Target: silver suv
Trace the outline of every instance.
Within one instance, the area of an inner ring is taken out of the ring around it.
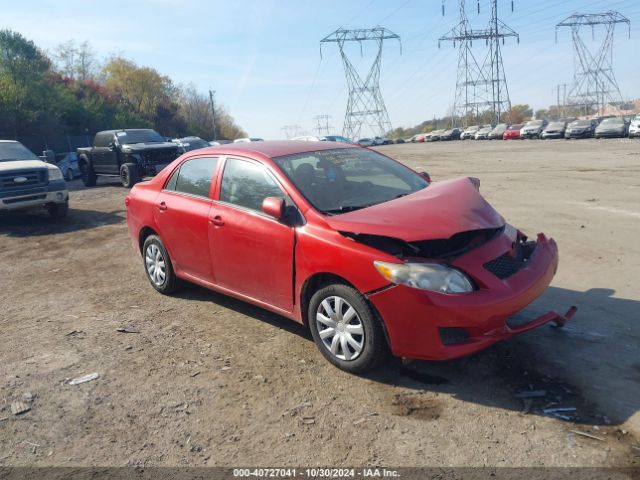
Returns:
[[[47,209],[50,215],[55,218],[61,218],[67,215],[69,196],[66,183],[59,168],[40,159],[32,152],[19,142],[8,140],[0,140],[0,212],[43,207]]]

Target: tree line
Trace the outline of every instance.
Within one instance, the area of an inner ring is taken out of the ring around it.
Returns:
[[[9,30],[0,30],[0,134],[15,137],[29,135],[93,134],[99,130],[125,128],[154,128],[164,136],[177,137],[193,135],[209,140],[213,138],[213,124],[209,98],[197,91],[193,85],[177,85],[167,76],[150,67],[143,66],[116,54],[100,62],[89,42],[78,43],[72,40],[57,46],[52,52],[46,53],[19,33]],[[231,139],[247,136],[224,107],[216,106],[216,138]]]

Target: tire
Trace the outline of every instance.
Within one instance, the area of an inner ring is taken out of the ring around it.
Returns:
[[[308,311],[308,324],[317,347],[328,361],[339,368],[350,373],[359,374],[369,371],[382,364],[389,357],[389,349],[381,322],[364,297],[352,287],[341,284],[332,284],[317,291],[311,298]]]
[[[80,160],[79,166],[81,173],[81,178],[84,185],[88,187],[96,186],[97,178],[94,169],[91,163],[86,159]]]
[[[66,217],[68,213],[69,206],[68,201],[61,203],[55,203],[47,205],[47,210],[50,216],[55,219],[61,219]]]
[[[72,181],[74,180],[74,176],[73,172],[71,168],[68,168],[66,173],[65,176],[66,180],[68,181]]]
[[[175,273],[169,256],[159,236],[155,235],[150,235],[145,240],[142,251],[142,257],[144,269],[148,279],[153,287],[159,292],[163,294],[168,295],[174,292],[180,287],[181,283]]]
[[[137,165],[132,163],[124,163],[120,168],[120,177],[122,185],[127,188],[131,188],[137,183],[141,181],[139,169]]]

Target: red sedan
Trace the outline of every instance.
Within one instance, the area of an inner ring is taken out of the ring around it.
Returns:
[[[330,362],[349,372],[363,372],[382,362],[389,351],[399,357],[439,360],[463,356],[550,321],[561,325],[574,314],[574,307],[563,316],[553,312],[523,323],[510,318],[546,290],[559,264],[556,243],[541,234],[533,241],[506,222],[479,194],[479,180],[469,177],[431,183],[425,174],[420,174],[375,151],[341,143],[285,141],[227,145],[188,152],[151,179],[135,186],[126,200],[128,229],[152,287],[167,295],[187,281],[251,302],[308,326],[320,351]]]
[[[503,139],[505,140],[516,139],[522,139],[520,132],[524,124],[516,124],[508,127],[508,128],[503,134]]]

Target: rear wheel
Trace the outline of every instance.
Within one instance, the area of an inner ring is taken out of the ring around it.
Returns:
[[[96,185],[97,177],[95,173],[94,169],[92,165],[88,160],[80,161],[79,167],[81,172],[81,178],[85,186],[90,187]]]
[[[124,163],[120,168],[120,177],[123,187],[130,188],[140,181],[140,173],[137,165],[132,163]]]
[[[150,235],[145,240],[143,247],[143,262],[147,276],[152,286],[159,292],[163,294],[170,294],[177,290],[180,285],[180,281],[175,274],[170,258],[159,236],[155,235]]]
[[[346,285],[338,284],[333,284],[320,289],[312,296],[308,311],[309,326],[314,340],[321,353],[333,364],[341,369],[351,373],[363,373],[380,365],[388,358],[389,350],[381,323],[364,297],[355,289]]]

